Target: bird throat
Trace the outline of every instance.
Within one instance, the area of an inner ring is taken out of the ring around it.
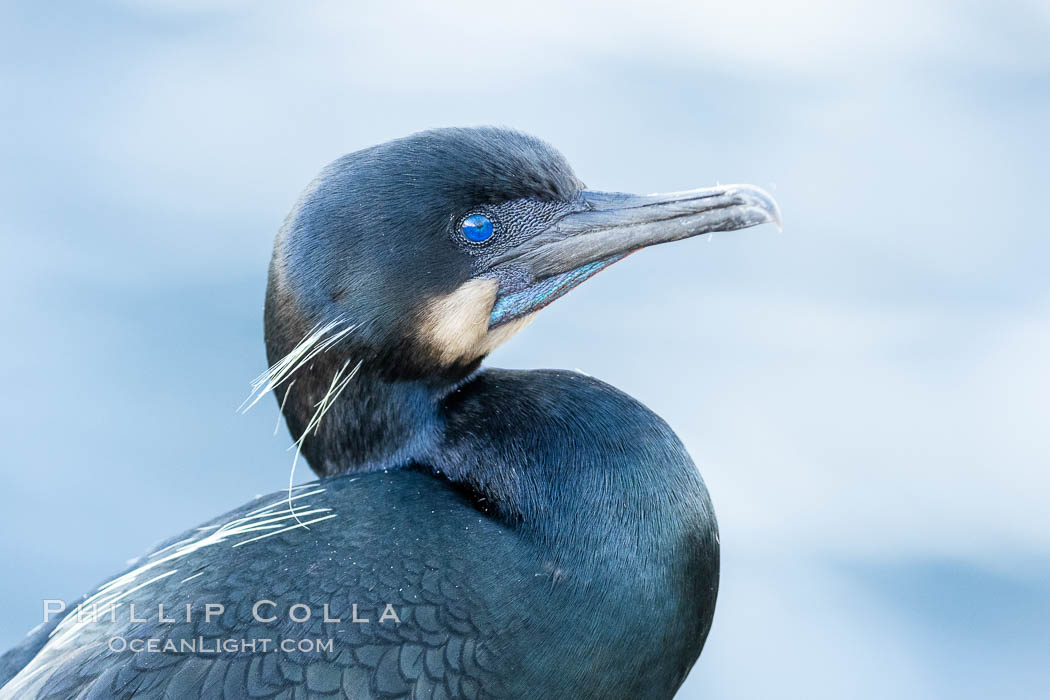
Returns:
[[[450,294],[433,298],[424,305],[419,330],[420,341],[439,364],[451,366],[473,362],[485,356],[526,327],[532,320],[535,314],[530,314],[494,328],[489,328],[490,316],[495,303],[499,285],[498,280],[486,278],[476,278],[467,281]]]

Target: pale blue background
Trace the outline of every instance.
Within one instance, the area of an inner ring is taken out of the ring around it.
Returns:
[[[13,643],[40,619],[40,598],[76,597],[156,541],[286,483],[288,436],[270,437],[277,410],[268,400],[244,418],[234,411],[263,365],[261,309],[271,238],[300,190],[324,163],[345,152],[431,126],[497,123],[532,131],[559,146],[591,187],[647,192],[743,181],[774,190],[784,211],[784,233],[765,227],[647,251],[604,273],[543,313],[535,325],[491,358],[499,366],[580,368],[642,398],[683,436],[711,487],[723,532],[723,588],[709,644],[681,698],[1044,698],[1050,687],[1050,275],[1050,136],[1050,5],[1046,2],[736,0],[728,3],[602,2],[567,8],[558,2],[438,4],[171,2],[14,2],[0,8],[0,324],[3,505],[0,647]]]

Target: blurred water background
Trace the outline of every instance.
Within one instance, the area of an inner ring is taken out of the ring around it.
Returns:
[[[679,431],[701,468],[718,509],[724,551],[722,589],[713,632],[681,698],[1035,698],[1050,688],[1050,286],[1047,212],[1050,193],[1050,4],[1044,2],[800,0],[713,2],[348,3],[170,2],[8,2],[0,6],[0,283],[3,505],[0,646],[6,648],[40,620],[41,598],[75,598],[158,540],[285,484],[291,460],[286,432],[271,438],[278,408],[266,401],[245,417],[234,413],[264,363],[261,309],[272,237],[297,195],[323,164],[345,152],[436,125],[503,124],[534,133],[556,144],[593,188],[646,192],[746,181],[773,190],[784,212],[784,233],[765,227],[648,250],[612,268],[557,303],[490,360],[489,365],[580,368],[640,398]]]

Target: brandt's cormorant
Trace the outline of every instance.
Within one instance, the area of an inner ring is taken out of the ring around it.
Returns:
[[[343,156],[324,169],[299,200],[276,238],[266,299],[265,336],[271,368],[257,383],[255,400],[272,389],[303,456],[322,480],[259,499],[160,545],[73,607],[49,601],[50,619],[2,658],[0,698],[668,698],[675,693],[701,651],[712,621],[720,568],[716,522],[703,481],[680,442],[665,422],[627,394],[575,372],[478,369],[484,356],[526,325],[538,310],[599,271],[642,247],[780,220],[776,205],[764,191],[743,184],[645,196],[587,190],[558,152],[541,140],[503,128],[431,130]]]

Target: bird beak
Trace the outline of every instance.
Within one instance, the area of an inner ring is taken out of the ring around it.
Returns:
[[[490,316],[489,329],[537,311],[609,265],[642,248],[712,232],[737,230],[767,223],[781,224],[780,210],[772,197],[762,189],[749,185],[727,185],[680,192],[646,195],[582,191],[576,208],[543,231],[500,255],[492,264],[494,269],[501,268],[499,292]]]

